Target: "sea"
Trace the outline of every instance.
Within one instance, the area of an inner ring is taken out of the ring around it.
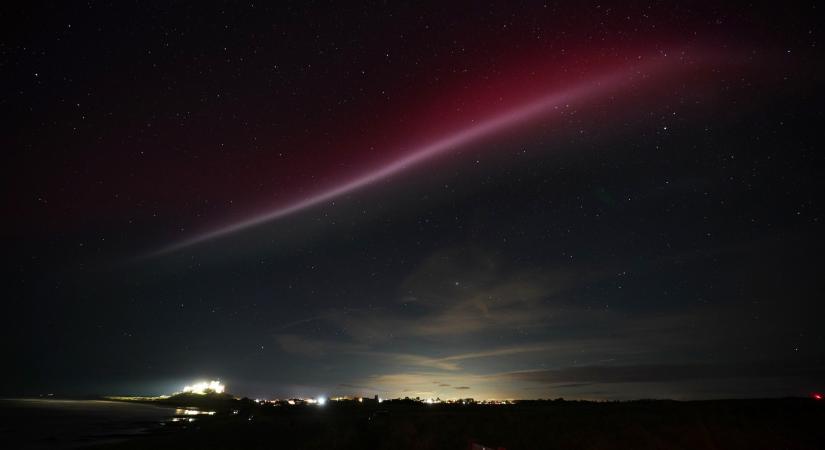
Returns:
[[[70,449],[127,439],[136,435],[161,429],[181,411],[174,408],[135,403],[99,400],[20,399],[0,399],[0,449]]]

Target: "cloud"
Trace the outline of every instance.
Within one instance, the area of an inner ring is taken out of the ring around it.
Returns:
[[[673,383],[697,379],[728,378],[758,370],[709,364],[679,364],[671,356],[716,343],[709,340],[707,328],[714,326],[714,317],[697,308],[638,313],[617,301],[617,307],[604,305],[599,283],[613,283],[617,271],[580,268],[520,267],[501,263],[499,259],[477,249],[459,248],[435,253],[421,262],[402,282],[396,293],[368,308],[342,307],[320,311],[311,317],[282,325],[277,331],[298,333],[311,320],[314,332],[327,334],[326,340],[287,333],[275,335],[284,352],[318,358],[333,367],[347,364],[355,370],[350,381],[359,386],[369,386],[382,393],[415,393],[421,397],[454,395],[460,387],[472,386],[474,395],[508,399],[535,387],[547,396],[562,389],[609,383]],[[674,364],[641,364],[674,360]]]
[[[536,370],[513,372],[497,376],[517,380],[544,384],[581,383],[601,384],[618,383],[631,383],[674,382],[715,379],[785,377],[797,377],[816,378],[825,376],[825,367],[783,362],[754,362],[750,363],[692,364],[651,364],[616,366],[593,366],[573,367],[551,370]]]
[[[329,310],[318,316],[359,342],[378,343],[401,338],[439,339],[450,336],[462,337],[504,330],[539,328],[559,310],[552,300],[573,284],[573,273],[567,270],[539,268],[522,269],[504,266],[482,251],[472,248],[455,248],[437,253],[424,260],[402,283],[397,297],[389,300],[380,308],[368,310]]]
[[[503,347],[484,351],[463,353],[441,357],[431,357],[413,354],[397,353],[367,352],[354,352],[358,354],[379,357],[386,359],[397,365],[413,366],[438,369],[448,371],[454,371],[461,370],[461,366],[458,363],[465,360],[480,359],[527,353],[532,353],[545,352],[554,347],[549,344],[541,343],[540,344],[520,346]]]
[[[414,397],[419,396],[423,398],[431,397],[450,398],[455,398],[457,392],[473,386],[474,393],[480,392],[476,389],[478,382],[484,387],[484,391],[490,398],[503,397],[497,394],[494,386],[484,385],[490,381],[481,376],[469,373],[440,374],[441,381],[439,385],[434,385],[432,380],[436,374],[429,372],[403,372],[386,374],[370,375],[358,383],[375,386],[377,390],[391,396],[402,394]],[[440,386],[442,384],[451,386]]]
[[[461,368],[456,363],[437,358],[433,358],[424,356],[409,354],[399,354],[375,352],[365,352],[366,355],[382,357],[392,362],[396,365],[400,365],[425,367],[449,371],[459,370]]]
[[[374,386],[376,390],[392,395],[403,393],[413,396],[451,398],[459,391],[472,389],[475,395],[485,398],[521,398],[527,391],[530,397],[548,397],[557,396],[569,389],[574,389],[576,398],[642,398],[648,396],[672,397],[682,395],[691,396],[688,386],[695,382],[723,384],[726,392],[731,392],[730,387],[740,386],[743,379],[755,384],[759,380],[782,380],[782,386],[789,378],[815,382],[825,377],[825,367],[784,361],[766,362],[620,365],[614,366],[594,365],[545,370],[533,370],[493,373],[478,373],[467,371],[448,373],[416,372],[406,372],[372,375],[360,380],[360,384]],[[592,389],[585,392],[579,389],[621,383],[628,385],[619,389]],[[696,394],[699,398],[716,395],[710,391]],[[438,384],[432,381],[436,376],[439,380]]]

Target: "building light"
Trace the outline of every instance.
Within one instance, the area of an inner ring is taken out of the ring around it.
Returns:
[[[212,392],[220,394],[225,392],[225,386],[219,382],[221,381],[213,380],[208,382],[199,382],[194,384],[190,386],[185,386],[183,390],[184,393],[200,394],[201,395]]]

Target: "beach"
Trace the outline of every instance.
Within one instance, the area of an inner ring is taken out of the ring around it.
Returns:
[[[0,448],[57,449],[77,448],[99,443],[112,442],[160,428],[175,415],[175,408],[134,403],[99,400],[21,399],[0,399]]]

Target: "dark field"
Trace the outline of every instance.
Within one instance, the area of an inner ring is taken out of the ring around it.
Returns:
[[[255,407],[235,415],[217,415],[181,425],[177,431],[136,436],[125,442],[104,445],[100,448],[133,449],[143,448],[162,449],[200,448],[219,449],[467,449],[473,441],[491,448],[526,449],[825,449],[825,403],[805,399],[778,399],[774,400],[732,400],[692,402],[644,401],[616,403],[562,402],[533,402],[514,405],[480,406],[407,404],[388,401],[380,405],[338,404],[334,403],[323,406],[279,406]]]

